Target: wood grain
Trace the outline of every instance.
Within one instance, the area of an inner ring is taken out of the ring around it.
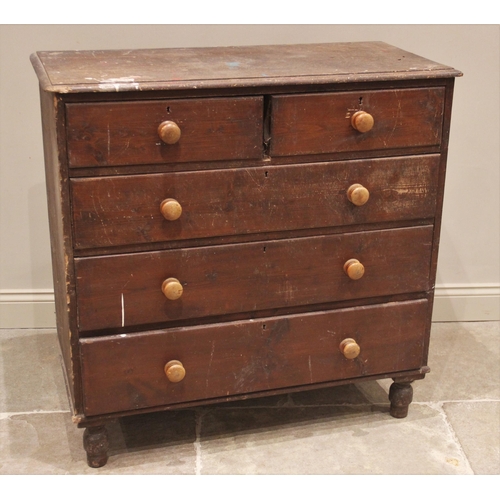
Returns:
[[[431,218],[435,211],[439,155],[419,156],[298,165],[128,176],[72,179],[74,244],[77,249],[157,242],[302,229]],[[347,193],[349,186],[360,181],[371,193],[366,205],[356,207],[349,201]],[[160,204],[166,198],[175,198],[182,207],[182,214],[178,220],[168,222],[161,213]]]
[[[364,151],[405,147],[440,145],[444,105],[444,95],[445,91],[443,87],[430,87],[430,88],[328,93],[274,96],[272,100],[271,140],[270,152],[271,156],[285,156],[347,151]],[[373,116],[375,123],[370,132],[360,133],[351,126],[351,116],[362,108]]]
[[[430,254],[432,247],[432,225],[381,231],[375,231],[205,247],[75,259],[77,285],[79,329],[85,331],[153,324],[175,320],[322,303],[366,297],[423,291],[429,289]],[[182,297],[174,301],[167,300],[161,291],[162,281],[171,276],[177,278],[183,286]],[[365,271],[362,279],[353,281],[343,271],[344,262],[354,257],[364,263]]]
[[[138,164],[257,158],[261,157],[263,152],[262,124],[263,116],[263,98],[259,96],[254,97],[178,100],[172,99],[130,102],[102,103],[71,103],[66,105],[69,167],[108,166]],[[174,121],[183,132],[176,144],[165,144],[158,135],[158,126],[167,119]]]
[[[395,382],[390,395],[392,413],[404,417],[410,402],[408,384],[426,374],[434,286],[436,273],[454,80],[461,72],[377,41],[357,43],[140,50],[39,52],[30,57],[40,82],[57,324],[75,423],[92,427],[84,435],[91,466],[102,466],[108,457],[104,421],[119,416],[391,377]],[[359,280],[349,279],[342,267],[357,258],[365,270]],[[352,116],[361,111],[373,116],[363,126]]]
[[[86,415],[115,412],[259,391],[394,372],[420,367],[423,353],[422,333],[424,328],[428,301],[420,300],[273,318],[113,336],[82,340],[81,345]],[[169,383],[164,372],[164,364],[172,359],[181,361],[185,370],[185,378],[179,383]],[[339,346],[344,338],[354,338],[360,347],[360,354],[354,359],[346,359]]]
[[[337,84],[346,82],[352,85],[357,82],[406,80],[459,77],[460,72],[448,66],[437,63],[382,42],[349,42],[338,43],[188,48],[170,48],[126,50],[42,51],[32,55],[31,59],[41,83],[46,90],[70,94],[86,92],[108,94],[164,90],[173,91],[184,88],[229,90],[260,85],[268,85],[275,88],[286,85],[333,83]]]

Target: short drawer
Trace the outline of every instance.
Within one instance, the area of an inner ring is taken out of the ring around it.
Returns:
[[[276,96],[272,98],[271,141],[270,152],[271,156],[283,156],[358,151],[380,150],[428,146],[439,146],[441,141],[444,104],[444,88],[438,87],[405,89]],[[373,126],[370,131],[360,132],[353,127],[352,118],[355,113],[362,110],[373,117]]]
[[[135,165],[180,162],[260,158],[263,151],[263,97],[243,97],[239,98],[217,98],[94,103],[71,103],[66,105],[68,158],[70,167]],[[167,121],[170,127],[165,143],[159,136],[159,126]],[[169,143],[178,137],[177,131],[181,134],[176,143]]]
[[[87,331],[152,324],[188,319],[332,302],[350,299],[423,291],[429,289],[429,280],[433,225],[407,228],[236,244],[83,258],[75,259],[78,322],[80,330]],[[359,279],[350,279],[344,269],[345,263],[356,258],[364,267],[364,275]],[[166,285],[182,294],[169,299],[162,291]],[[177,284],[164,283],[170,278],[178,280]]]
[[[424,155],[409,157],[300,165],[142,175],[71,179],[74,244],[78,249],[245,234],[426,218],[434,218],[440,155]],[[348,198],[349,187],[359,183],[370,197],[362,206],[359,201]],[[161,212],[162,203],[173,206]]]
[[[80,340],[85,414],[89,416],[185,402],[205,400],[256,392],[367,376],[388,374],[404,370],[418,369],[422,366],[428,311],[428,300],[420,300],[321,312],[175,329]],[[351,338],[359,348],[359,354],[354,359],[347,359],[341,351],[341,342]],[[178,361],[177,365],[180,381],[170,381],[164,369],[166,364],[173,360]]]

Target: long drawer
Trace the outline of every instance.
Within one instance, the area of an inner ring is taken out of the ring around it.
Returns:
[[[126,176],[103,177],[71,180],[74,244],[77,249],[243,234],[415,219],[434,217],[440,155],[423,155],[407,157],[300,165]],[[360,183],[370,196],[364,205],[356,205],[348,199],[348,187]],[[173,218],[162,214],[160,207],[164,200],[171,200],[180,208]]]
[[[78,322],[80,330],[84,331],[152,324],[178,320],[289,307],[428,290],[429,284],[430,262],[433,230],[432,226],[415,227],[236,244],[83,258],[75,259]],[[161,289],[168,278],[176,278],[183,288],[182,295],[176,300],[168,299]],[[352,259],[356,259],[365,267],[364,275],[359,279],[350,279],[344,270],[345,264]]]
[[[428,300],[420,300],[343,309],[333,311],[276,317],[252,321],[244,321],[88,339],[80,340],[85,415],[92,415],[117,412],[289,387],[416,369],[422,366]],[[163,369],[168,361],[180,361],[185,371],[185,377],[179,382],[170,382]],[[340,344],[350,337],[360,347],[359,356],[348,360],[341,351]]]
[[[310,94],[274,96],[272,100],[271,141],[270,154],[276,156],[284,156],[338,152],[382,150],[394,148],[407,148],[419,146],[437,146],[441,143],[445,88],[437,87],[428,88]],[[353,114],[360,111],[366,111],[373,119],[373,126],[369,131],[361,132],[352,127]]]
[[[71,103],[66,105],[68,156],[70,167],[135,165],[162,163],[260,158],[263,152],[263,97],[257,97],[164,100],[106,103]],[[165,142],[159,137],[158,126],[167,121],[179,130],[180,136],[175,143]]]

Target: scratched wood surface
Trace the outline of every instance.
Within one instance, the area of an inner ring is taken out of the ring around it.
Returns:
[[[177,404],[186,405],[261,395],[379,377],[405,376],[422,379],[427,358],[454,81],[462,73],[380,42],[344,44],[102,51],[40,52],[30,58],[40,80],[57,321],[75,420],[84,425],[96,425],[107,412],[137,413]],[[173,117],[181,123],[183,141],[174,149],[158,144],[157,124]],[[181,358],[187,370],[185,386],[167,387],[162,365],[172,358]],[[159,201],[166,197],[182,198],[183,218],[171,225],[159,217]],[[349,183],[365,183],[371,194],[368,205],[354,208],[343,196]],[[374,113],[375,126],[369,134],[358,134],[349,124],[353,109]],[[349,363],[337,349],[344,333],[361,341],[361,358]],[[160,290],[163,279],[173,276],[182,282],[185,294],[177,301],[168,301]],[[343,262],[358,257],[367,269],[360,281],[352,281],[343,273]]]
[[[270,155],[282,156],[347,151],[361,151],[407,147],[440,145],[444,104],[444,87],[431,87],[429,88],[310,94],[275,96],[272,99],[271,138]],[[371,114],[374,119],[374,127],[368,133],[358,133],[351,125],[350,117],[358,110],[363,110]]]
[[[43,51],[32,55],[31,60],[44,89],[49,91],[70,92],[125,92],[139,90],[146,90],[195,88],[202,89],[223,87],[227,89],[244,86],[267,85],[296,85],[304,83],[331,83],[385,80],[400,80],[452,77],[462,74],[448,66],[434,62],[382,42],[356,42],[349,43],[190,48],[132,50],[56,51]]]
[[[418,227],[238,244],[204,247],[74,259],[77,279],[78,317],[79,328],[84,331],[148,324],[250,311],[263,310],[401,293],[424,291],[429,287],[429,268],[432,243],[432,226]],[[166,299],[161,290],[162,281],[170,277],[178,279],[184,287],[182,298],[173,301]],[[344,274],[343,264],[352,257],[360,260],[365,267],[365,276],[354,282]]]
[[[249,98],[173,100],[107,103],[72,103],[66,105],[69,167],[122,165],[257,158],[262,157],[263,147],[262,129],[263,111],[263,97],[258,96]],[[158,126],[164,121],[174,121],[181,129],[181,139],[175,144],[165,144],[159,139]]]
[[[380,222],[432,218],[435,211],[439,165],[439,154],[408,157],[288,166],[229,169],[209,171],[92,178],[71,180],[74,239],[75,248],[79,249],[221,236]],[[160,202],[167,198],[174,198],[182,205],[182,215],[178,220],[168,221],[160,214]],[[360,183],[369,190],[370,198],[364,206],[355,206],[347,199],[347,190],[353,183]]]
[[[149,407],[185,401],[192,401],[272,389],[413,369],[421,367],[423,351],[423,334],[428,304],[426,300],[405,302],[256,320],[182,328],[128,335],[81,340],[81,354],[84,378],[85,412],[89,415]],[[174,359],[182,362],[186,371],[185,379],[178,383],[169,383],[163,370],[165,363]],[[338,347],[344,338],[353,338],[361,348],[360,355],[352,360],[346,360]]]
[[[42,91],[40,95],[42,114],[43,137],[45,164],[45,178],[48,206],[48,213],[50,232],[52,273],[54,288],[57,332],[62,356],[66,381],[81,380],[79,357],[79,351],[76,318],[73,266],[68,264],[73,260],[73,248],[71,234],[71,218],[66,215],[70,213],[69,182],[65,174],[65,164],[60,162],[60,157],[64,158],[64,129],[62,116],[64,116],[64,104],[55,96]],[[81,385],[71,383],[67,383],[71,409],[76,412],[82,412]]]

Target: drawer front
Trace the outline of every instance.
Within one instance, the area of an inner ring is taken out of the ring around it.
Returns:
[[[108,103],[72,103],[66,105],[69,167],[132,165],[179,162],[260,158],[263,150],[262,124],[263,120],[263,101],[261,97],[166,100]],[[159,139],[158,126],[165,121],[174,122],[180,129],[180,137],[176,143],[168,144]]]
[[[271,144],[270,155],[281,156],[357,151],[382,150],[394,148],[405,148],[421,146],[438,146],[441,141],[444,104],[444,88],[428,88],[390,90],[278,96],[272,98]],[[374,118],[373,129],[363,133],[356,131],[351,124],[351,115],[360,110],[366,111]]]
[[[440,155],[424,155],[411,157],[287,166],[144,175],[75,179],[71,180],[74,244],[77,249],[255,233],[426,218],[434,217]],[[368,202],[361,206],[354,205],[347,197],[348,187],[359,182],[370,192]],[[161,214],[160,205],[165,199],[173,199],[181,206],[182,212],[176,220],[169,220]]]
[[[427,290],[429,286],[429,276],[433,226],[417,227],[312,237],[161,251],[122,255],[79,258],[75,260],[79,328],[84,331],[152,324],[178,320],[270,309]],[[176,278],[183,287],[182,295],[176,300],[167,299],[162,290],[162,285],[167,278]],[[358,259],[365,268],[363,278],[355,280],[349,278],[344,271],[344,264],[350,259]]]
[[[175,329],[137,334],[111,336],[80,340],[85,412],[86,416],[116,412],[269,390],[416,369],[422,366],[428,304],[426,299],[305,314]],[[171,360],[180,360],[185,370],[185,378],[179,382],[170,382],[165,375],[164,366]],[[340,343],[347,338],[352,338],[360,348],[360,354],[354,359],[346,359],[340,350]]]

